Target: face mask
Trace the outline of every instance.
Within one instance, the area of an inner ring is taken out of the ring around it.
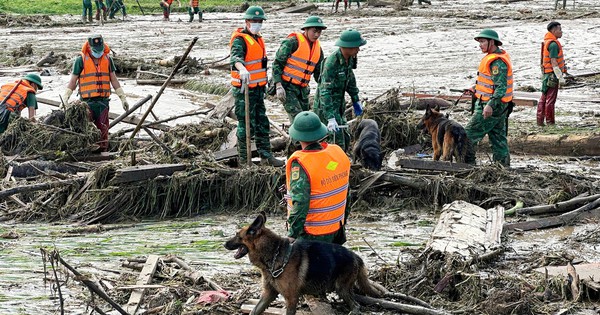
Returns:
[[[98,58],[102,57],[102,56],[104,53],[104,51],[102,51],[98,53],[97,53],[93,51],[91,53],[93,57]]]
[[[262,27],[262,23],[250,23],[250,27],[249,31],[253,34],[258,34]]]

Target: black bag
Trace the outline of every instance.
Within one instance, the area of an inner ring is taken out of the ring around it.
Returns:
[[[550,88],[554,88],[558,86],[559,85],[559,81],[557,77],[552,73],[547,77],[547,79],[546,86]]]
[[[268,81],[267,86],[267,94],[271,96],[275,96],[276,94],[276,87],[274,83],[272,78],[271,77]]]

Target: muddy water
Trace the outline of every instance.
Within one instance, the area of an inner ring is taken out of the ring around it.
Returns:
[[[114,270],[126,273],[127,269],[120,267],[121,262],[129,258],[151,254],[163,255],[174,254],[182,258],[193,267],[210,275],[217,273],[230,273],[251,267],[247,258],[235,260],[232,253],[223,248],[224,241],[238,230],[238,225],[250,223],[253,218],[249,216],[230,216],[214,215],[190,219],[164,222],[144,222],[131,227],[98,233],[70,235],[65,232],[73,226],[36,224],[0,225],[0,234],[9,231],[16,231],[21,237],[14,240],[1,240],[0,245],[0,314],[15,314],[21,311],[25,314],[51,314],[58,304],[56,300],[50,298],[53,290],[43,282],[43,263],[38,250],[42,247],[50,249],[56,247],[67,262],[82,272],[102,277],[115,278],[116,274],[106,270]],[[396,222],[394,218],[372,222],[352,221],[348,226],[348,246],[360,254],[370,266],[394,263],[408,258],[401,254],[400,249],[409,246],[423,246],[432,228],[431,223],[434,218],[425,216],[417,221]],[[79,309],[81,301],[80,284],[63,288],[69,310],[73,312]],[[270,215],[266,224],[280,235],[285,235],[283,217]]]

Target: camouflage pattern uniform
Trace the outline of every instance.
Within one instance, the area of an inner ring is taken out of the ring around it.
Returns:
[[[269,135],[270,131],[269,121],[266,112],[264,101],[266,90],[266,86],[249,88],[249,100],[251,137],[254,137],[258,152],[261,158],[267,159],[272,157]],[[247,155],[246,140],[245,111],[245,97],[240,88],[232,87],[232,90],[235,101],[235,111],[238,121],[237,133],[238,147],[240,162],[245,163]],[[234,39],[231,48],[231,54],[230,63],[231,67],[235,69],[235,63],[240,62],[244,64],[245,57],[247,49],[243,38],[239,37]],[[243,33],[249,34],[255,38],[261,35],[254,35],[244,28]]]
[[[288,236],[297,239],[315,240],[325,242],[343,244],[345,241],[345,227],[343,226],[335,233],[324,235],[316,236],[305,233],[304,228],[305,221],[308,214],[310,199],[310,181],[307,172],[296,159],[292,163],[292,169],[300,174],[292,174],[290,181],[290,193],[292,197],[293,209],[290,213],[287,220],[288,228]],[[310,150],[319,151],[324,148],[316,142],[308,145],[304,150]],[[345,223],[350,213],[350,208],[347,203],[345,214]]]
[[[310,88],[309,86],[303,87],[282,80],[283,71],[288,59],[299,47],[298,40],[295,36],[285,39],[278,50],[272,67],[273,80],[273,84],[281,83],[286,92],[286,99],[283,105],[289,117],[290,123],[292,123],[295,116],[302,111],[306,111],[310,110],[309,100]],[[322,48],[321,51],[321,57],[312,75],[316,82],[318,82],[321,74],[321,62],[324,60]],[[310,42],[311,48],[313,43]]]
[[[356,66],[357,58],[350,58],[347,64],[339,48],[327,58],[323,62],[320,80],[316,93],[314,103],[313,110],[320,118],[323,123],[327,125],[328,119],[335,118],[338,125],[345,125],[347,122],[344,114],[346,109],[345,96],[346,91],[350,96],[353,103],[359,101],[359,90],[356,85],[356,82],[353,70]],[[349,148],[350,136],[347,129],[339,129],[335,134],[335,142],[333,135],[329,135],[327,142],[338,144],[346,153]]]
[[[483,137],[487,134],[490,141],[493,154],[493,161],[501,164],[505,166],[510,166],[510,157],[507,136],[507,129],[506,120],[508,103],[503,103],[501,100],[505,95],[507,88],[507,82],[508,66],[500,59],[496,59],[490,66],[495,89],[492,97],[487,103],[478,99],[476,101],[474,114],[465,129],[468,137],[472,142],[475,147]],[[488,104],[492,107],[493,111],[492,115],[485,120],[483,116],[483,108]],[[498,48],[497,53],[502,52]],[[475,161],[465,161],[472,163]]]

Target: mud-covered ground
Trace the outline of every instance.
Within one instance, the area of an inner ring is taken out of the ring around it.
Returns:
[[[522,1],[509,4],[477,3],[465,0],[434,1],[432,6],[411,6],[407,11],[390,7],[353,9],[345,14],[331,15],[329,3],[321,3],[315,14],[322,15],[328,28],[320,39],[326,55],[334,49],[334,42],[343,29],[357,28],[368,41],[359,54],[359,64],[355,72],[362,99],[371,99],[394,87],[410,92],[452,94],[450,88],[462,88],[472,85],[481,54],[473,37],[483,28],[496,28],[513,58],[516,89],[539,88],[539,45],[549,20],[559,20],[563,26],[564,36],[562,41],[570,71],[574,74],[600,70],[600,62],[597,51],[600,35],[600,4],[593,0],[570,1],[567,11],[552,11],[554,1]],[[132,227],[96,234],[85,234],[66,237],[60,232],[70,228],[64,225],[22,224],[0,224],[0,232],[16,231],[20,237],[14,240],[3,240],[0,244],[0,314],[55,314],[58,307],[49,286],[43,287],[42,262],[37,250],[43,246],[56,246],[63,254],[64,259],[86,271],[100,275],[108,269],[126,273],[120,266],[121,261],[129,257],[152,254],[177,254],[197,269],[219,278],[239,278],[241,270],[251,270],[247,258],[237,262],[220,244],[237,229],[239,222],[248,223],[253,214],[231,216],[208,216],[177,222],[147,222]],[[43,76],[45,89],[39,93],[40,97],[60,100],[69,77],[61,73],[80,49],[83,42],[90,34],[101,32],[117,57],[144,59],[148,65],[182,55],[192,38],[199,38],[190,56],[207,63],[228,56],[228,44],[231,31],[242,24],[239,13],[206,13],[204,23],[187,23],[187,15],[173,14],[171,22],[161,22],[161,16],[130,16],[126,21],[81,25],[78,16],[27,17],[25,23],[14,23],[0,29],[2,48],[0,55],[0,70],[33,64],[51,51],[68,57],[53,67],[48,67],[49,76]],[[358,252],[372,271],[410,259],[408,248],[421,249],[428,238],[436,219],[434,212],[408,213],[399,209],[383,210],[356,214],[349,226],[349,246]],[[597,240],[580,241],[599,227],[596,219],[578,226],[512,235],[504,240],[510,249],[503,257],[503,263],[491,266],[486,272],[498,276],[532,278],[531,265],[540,265],[545,257],[558,257],[561,263],[573,256],[592,263],[600,260]],[[588,125],[586,132],[597,133],[600,125],[599,88],[597,81],[588,80],[584,86],[560,91],[557,106],[557,127],[565,129],[575,125]],[[153,111],[161,118],[190,111],[219,100],[219,96],[187,91],[180,88],[167,88]],[[276,14],[275,6],[267,9],[268,19],[263,28],[268,53],[272,60],[280,41],[301,25],[307,14]],[[513,165],[539,167],[576,173],[599,168],[598,161],[576,164],[563,158],[513,157]],[[512,118],[523,132],[543,132],[535,124],[535,108],[518,108]],[[131,103],[157,91],[160,87],[136,85],[134,77],[120,79]],[[66,291],[68,314],[82,314],[86,291],[72,283]],[[217,84],[228,84],[227,71],[211,69],[209,75],[201,74],[186,77]],[[287,120],[280,103],[268,102],[270,117],[282,124]],[[279,212],[269,218],[268,226],[284,235],[283,213]],[[593,314],[598,308],[592,304],[583,304],[571,314]],[[11,54],[27,44],[32,44],[30,53],[19,59]],[[465,124],[469,117],[463,112],[455,111],[452,117]],[[111,111],[120,114],[122,110],[115,95]],[[3,72],[2,83],[20,76]],[[446,310],[470,312],[459,305],[453,305]],[[51,107],[41,104],[39,110],[42,115],[50,112]],[[257,298],[257,284],[245,295]],[[177,122],[198,121],[196,117],[182,119]],[[381,310],[371,309],[373,314],[383,314]],[[230,292],[241,288],[226,287]],[[169,67],[161,72],[169,74]]]

